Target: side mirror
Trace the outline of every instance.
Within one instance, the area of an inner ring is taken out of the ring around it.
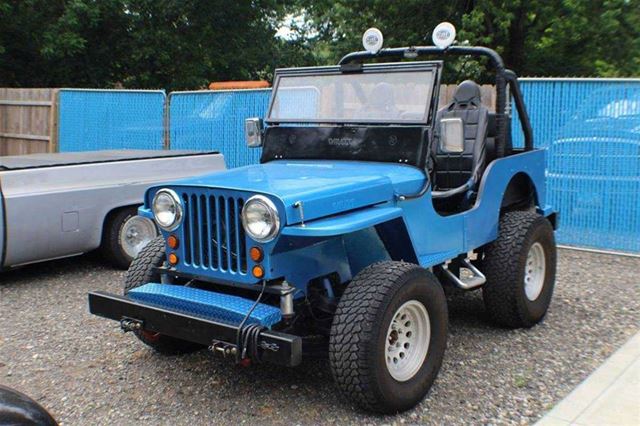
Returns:
[[[464,151],[464,125],[461,118],[444,118],[440,120],[440,149],[446,152],[455,153],[460,153]]]
[[[253,148],[261,147],[263,144],[262,136],[263,132],[263,120],[260,118],[249,118],[245,120],[245,134],[246,142],[248,147]]]

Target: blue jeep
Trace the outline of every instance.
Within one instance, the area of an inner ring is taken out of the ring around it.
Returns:
[[[506,69],[498,53],[483,47],[451,46],[395,48],[351,53],[334,66],[277,70],[265,128],[258,118],[245,122],[249,146],[262,146],[261,163],[148,189],[141,214],[155,220],[163,234],[140,252],[127,273],[123,296],[97,292],[89,293],[90,313],[119,321],[124,331],[131,331],[143,342],[161,353],[181,353],[207,347],[242,364],[268,362],[296,367],[304,356],[327,354],[336,385],[345,396],[367,410],[389,413],[410,409],[424,397],[437,375],[445,352],[448,323],[446,291],[482,289],[486,310],[497,324],[508,327],[531,327],[543,319],[552,298],[556,270],[555,213],[545,202],[544,151],[533,148],[532,132],[515,74]],[[466,54],[487,58],[495,71],[496,113],[482,104],[480,87],[470,80],[460,83],[450,104],[438,110],[442,60],[382,62],[385,58],[398,60]],[[517,150],[510,145],[508,88],[521,119],[526,147]]]

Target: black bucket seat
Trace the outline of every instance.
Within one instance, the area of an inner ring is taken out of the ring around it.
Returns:
[[[487,163],[487,133],[489,121],[489,110],[482,104],[480,86],[471,80],[466,80],[457,86],[452,103],[438,111],[437,115],[434,142],[432,146],[432,157],[434,161],[432,197],[436,200],[444,200],[440,204],[450,210],[465,206],[474,196]],[[463,125],[464,140],[462,152],[448,152],[442,145],[440,139],[442,120],[448,118],[461,118]]]

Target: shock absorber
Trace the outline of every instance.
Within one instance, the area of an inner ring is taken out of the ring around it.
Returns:
[[[283,281],[282,286],[282,291],[280,300],[280,304],[281,312],[283,319],[288,320],[294,317],[294,308],[293,297],[295,289],[289,285],[288,281]]]

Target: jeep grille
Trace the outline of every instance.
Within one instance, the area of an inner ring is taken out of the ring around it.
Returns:
[[[245,242],[245,235],[240,216],[244,200],[238,197],[226,197],[221,195],[184,192],[181,195],[184,203],[185,213],[183,228],[183,263],[195,267],[223,272],[246,274],[247,270],[247,258]]]

